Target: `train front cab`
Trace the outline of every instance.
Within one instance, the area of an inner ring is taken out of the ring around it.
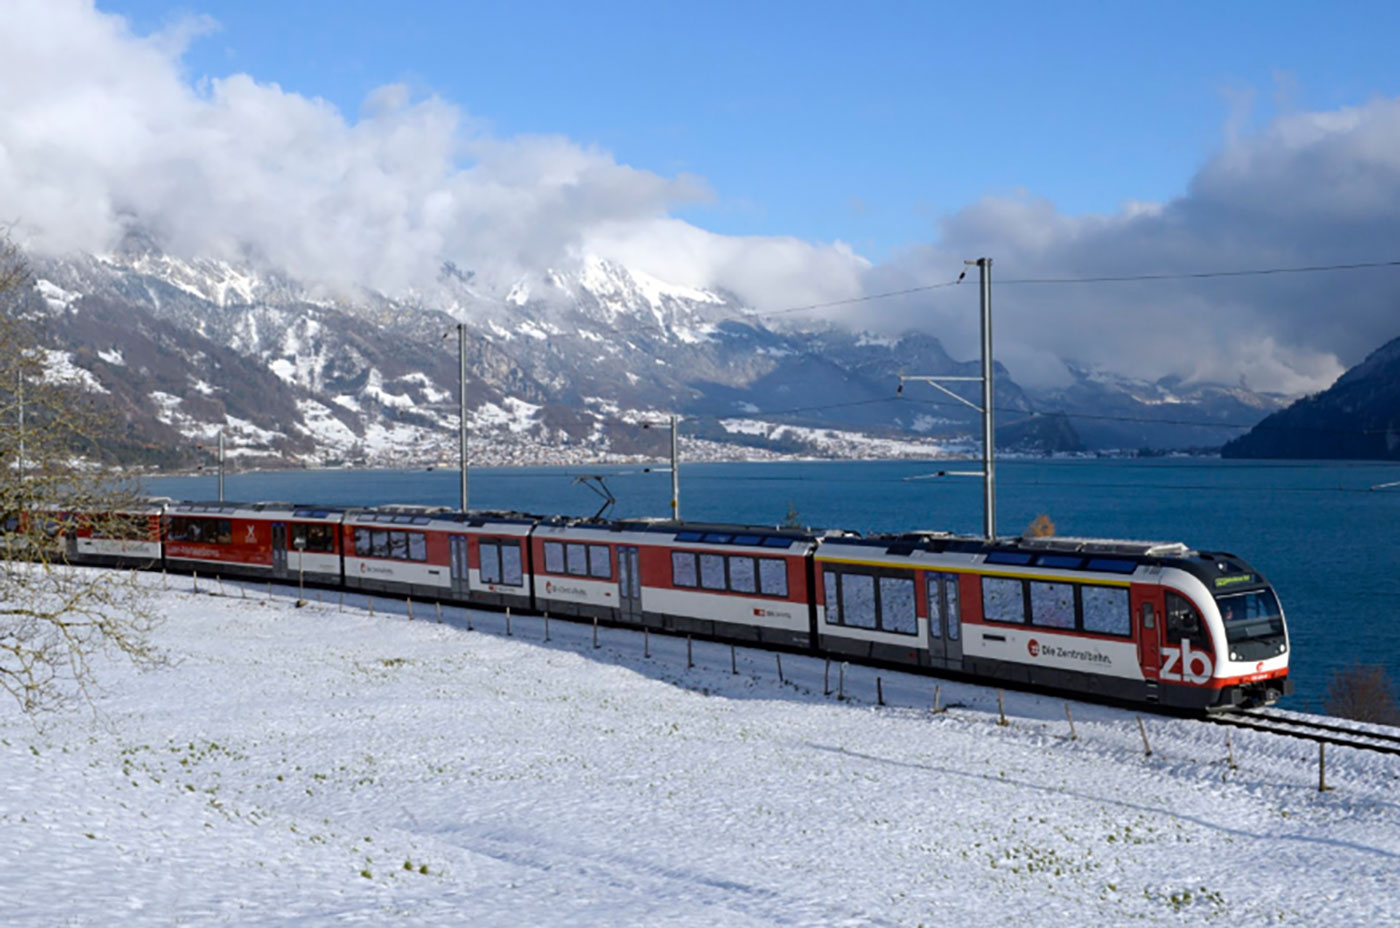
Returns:
[[[1288,675],[1289,647],[1286,624],[1276,596],[1261,576],[1235,557],[1205,553],[1179,565],[1163,567],[1155,583],[1133,584],[1133,606],[1138,626],[1140,661],[1145,683],[1145,700],[1167,707],[1206,712],[1269,705],[1293,690]]]

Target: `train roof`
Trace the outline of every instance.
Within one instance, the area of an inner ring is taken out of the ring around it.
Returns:
[[[1267,586],[1266,580],[1245,561],[1227,552],[1199,551],[1179,542],[1055,536],[1043,537],[1014,536],[988,540],[979,536],[969,536],[940,532],[913,532],[836,539],[828,538],[826,543],[883,549],[883,553],[895,556],[909,555],[915,552],[981,554],[985,564],[1131,574],[1143,565],[1179,568],[1191,574],[1217,594],[1236,591],[1243,592]]]
[[[471,510],[466,513],[452,507],[398,504],[368,507],[355,507],[347,510],[347,518],[359,522],[372,522],[402,524],[427,525],[437,522],[445,522],[474,527],[500,523],[531,524],[543,520],[537,516],[512,510]]]

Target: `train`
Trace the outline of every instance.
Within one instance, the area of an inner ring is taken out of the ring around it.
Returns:
[[[987,539],[934,531],[864,535],[853,531],[644,519],[580,518],[419,506],[346,506],[153,500],[95,528],[76,517],[65,532],[65,557],[73,564],[159,568],[200,574],[306,583],[469,606],[506,608],[879,664],[982,682],[1040,689],[1167,710],[1205,713],[1269,705],[1290,692],[1288,627],[1275,591],[1260,573],[1233,553],[1194,550],[1184,543],[1027,536]]]

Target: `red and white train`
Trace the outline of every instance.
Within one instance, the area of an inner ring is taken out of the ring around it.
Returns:
[[[210,574],[295,580],[471,605],[505,607],[862,660],[1164,707],[1204,711],[1271,704],[1290,690],[1288,630],[1277,598],[1265,579],[1235,555],[1192,550],[1183,544],[1066,538],[981,539],[938,533],[862,536],[850,532],[643,520],[602,521],[405,506],[346,508],[295,505],[165,502],[133,515],[128,539],[69,537],[69,557],[77,563],[153,564]]]

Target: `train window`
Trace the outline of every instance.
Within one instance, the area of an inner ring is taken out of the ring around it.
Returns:
[[[587,575],[587,559],[586,546],[581,543],[568,543],[566,547],[567,563],[567,574],[581,576]]]
[[[409,558],[409,549],[408,534],[400,531],[393,531],[389,533],[390,537],[390,546],[391,556],[397,559],[406,560]]]
[[[760,558],[758,562],[759,568],[759,588],[761,593],[766,595],[786,597],[788,593],[788,586],[786,564],[781,558]]]
[[[565,569],[564,547],[562,543],[546,541],[544,547],[545,571],[553,573],[564,573]]]
[[[733,539],[732,534],[720,533],[708,533],[703,536],[703,541],[707,543],[720,544],[730,543]]]
[[[371,534],[369,529],[360,527],[354,528],[354,543],[355,553],[357,557],[367,557],[371,555]]]
[[[1075,629],[1075,605],[1074,588],[1072,584],[1035,581],[1030,582],[1031,623],[1038,626],[1062,629]]]
[[[987,564],[1015,565],[1026,565],[1031,562],[1033,555],[1028,553],[1018,552],[994,552],[987,554],[985,560]]]
[[[825,617],[827,624],[841,624],[841,616],[837,588],[837,577],[835,573],[828,569],[823,568],[823,573],[825,612]]]
[[[389,532],[384,530],[374,529],[371,534],[371,554],[375,557],[390,557],[390,549]]]
[[[880,605],[880,625],[883,630],[905,634],[915,634],[917,630],[917,614],[915,602],[914,580],[900,577],[881,577],[879,581]]]
[[[699,554],[701,586],[706,589],[717,590],[726,590],[725,567],[725,560],[723,556],[718,554]]]
[[[960,610],[959,579],[957,575],[946,575],[944,586],[946,604],[947,638],[953,642],[960,638]]]
[[[501,583],[500,547],[498,543],[482,541],[479,546],[480,560],[480,579],[482,583],[492,584]]]
[[[763,541],[763,546],[777,548],[788,548],[791,546],[793,539],[775,536],[768,536]]]
[[[755,546],[761,544],[762,540],[761,536],[755,535],[736,535],[733,539],[733,544]]]
[[[698,576],[696,562],[696,555],[690,552],[672,552],[671,557],[672,561],[673,585],[677,587],[698,587]]]
[[[294,549],[310,552],[334,552],[334,526],[322,524],[293,524],[292,529],[292,545]]]
[[[519,542],[513,541],[502,541],[500,545],[501,563],[501,582],[506,585],[515,586],[523,586],[523,573],[521,548]]]
[[[1080,589],[1083,624],[1083,630],[1090,633],[1116,635],[1123,637],[1131,637],[1131,614],[1128,589],[1119,587],[1111,587],[1085,584]]]
[[[990,621],[1022,624],[1025,620],[1024,588],[1021,580],[1012,578],[982,577],[983,617]]]
[[[842,624],[855,627],[872,629],[876,628],[877,623],[875,597],[875,577],[866,574],[843,573],[840,579]]]
[[[944,607],[941,597],[943,575],[931,572],[927,576],[927,592],[930,620],[929,628],[930,638],[942,638],[944,625],[943,616]]]
[[[677,541],[690,542],[699,542],[703,536],[703,533],[694,531],[684,531],[676,533],[675,538]]]
[[[419,532],[409,532],[408,535],[409,544],[408,553],[409,558],[416,561],[426,561],[427,557],[426,546],[426,534]]]
[[[612,573],[611,562],[611,549],[605,545],[588,545],[589,573],[592,577],[605,579],[610,578]]]
[[[730,589],[739,592],[752,593],[756,591],[756,569],[754,557],[732,556],[729,559],[729,577]]]
[[[1199,615],[1188,599],[1168,591],[1165,598],[1165,627],[1167,640],[1171,643],[1180,643],[1184,637],[1198,643],[1204,638]]]

